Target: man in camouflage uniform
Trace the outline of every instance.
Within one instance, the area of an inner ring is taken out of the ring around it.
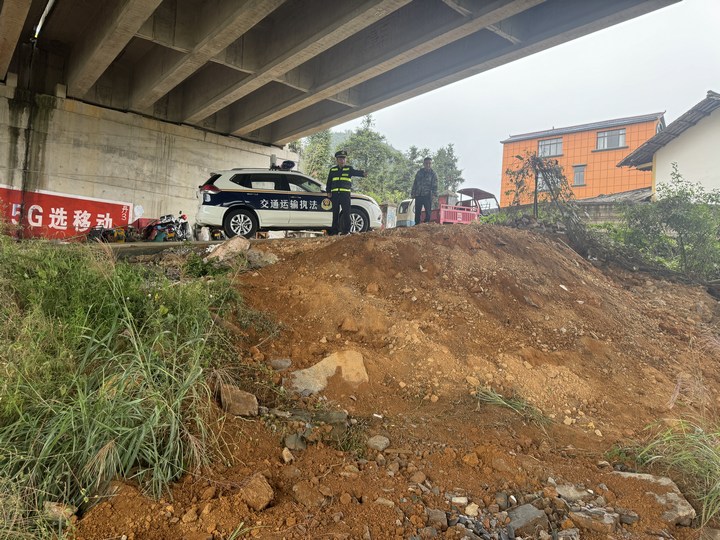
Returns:
[[[436,197],[437,193],[438,180],[435,172],[432,168],[432,160],[429,156],[423,159],[423,167],[416,173],[410,196],[415,199],[415,225],[420,224],[422,210],[423,206],[425,210],[425,223],[429,222],[433,199]]]

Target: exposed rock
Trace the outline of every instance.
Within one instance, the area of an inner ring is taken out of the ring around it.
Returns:
[[[474,451],[463,456],[462,461],[463,459],[463,462],[472,467],[476,466],[479,464],[479,460],[478,456]]]
[[[675,525],[690,526],[696,515],[695,511],[682,494],[675,483],[670,478],[664,477],[660,477],[648,474],[624,472],[613,472],[613,474],[619,475],[625,478],[630,478],[642,481],[647,483],[648,493],[654,496],[658,503],[667,509],[660,518],[670,525]],[[661,491],[662,493],[655,493],[655,491]]]
[[[210,500],[214,498],[216,494],[216,487],[213,485],[214,486],[210,486],[203,491],[200,498],[201,500],[206,501]]]
[[[479,506],[475,503],[470,503],[465,509],[464,513],[468,516],[473,517],[477,517],[479,513]]]
[[[438,509],[426,509],[428,518],[428,525],[436,529],[445,531],[448,527],[447,515],[444,510]]]
[[[287,464],[290,463],[295,460],[295,458],[291,451],[290,452],[289,448],[285,447],[282,452],[281,456],[283,460],[283,462]]]
[[[250,241],[242,236],[237,236],[228,240],[213,250],[210,254],[205,257],[204,261],[207,262],[213,260],[220,262],[234,258],[239,254],[247,252],[250,246]]]
[[[247,261],[250,268],[261,268],[269,265],[274,264],[279,260],[275,254],[262,251],[254,249],[250,249],[246,254]]]
[[[376,504],[389,507],[394,507],[395,503],[392,501],[388,499],[382,497],[378,497],[375,501],[375,505]]]
[[[293,496],[297,502],[309,509],[320,507],[326,498],[308,481],[304,481],[296,484],[292,487]]]
[[[341,330],[354,333],[359,331],[358,325],[352,317],[346,317],[341,324],[340,327]]]
[[[244,482],[241,486],[238,492],[238,497],[250,507],[256,511],[260,511],[266,508],[274,498],[274,491],[262,474],[256,473]]]
[[[569,513],[570,520],[580,528],[608,534],[616,530],[619,522],[619,515],[616,513],[611,513],[601,509],[587,509]]]
[[[426,476],[423,472],[419,471],[417,471],[410,476],[409,481],[415,483],[420,484],[426,480]]]
[[[438,537],[438,533],[437,530],[431,527],[425,527],[417,531],[421,540],[429,539]]]
[[[615,508],[616,512],[618,513],[620,517],[619,519],[621,524],[626,524],[630,525],[635,523],[639,521],[639,516],[635,511],[619,508]]]
[[[244,391],[234,385],[228,384],[222,384],[220,387],[220,397],[223,410],[228,413],[237,416],[258,416],[258,403],[257,399],[254,395]]]
[[[287,435],[284,440],[284,444],[287,449],[292,450],[304,450],[308,447],[301,434],[296,433],[292,433]]]
[[[292,365],[292,361],[289,359],[272,359],[269,363],[271,368],[277,371],[283,371],[287,369]]]
[[[191,508],[182,515],[181,521],[184,523],[190,523],[198,520],[198,515],[197,508]]]
[[[67,522],[78,511],[77,507],[57,502],[51,502],[45,501],[43,507],[45,517],[52,521],[57,521],[63,523]],[[2,508],[1,503],[0,508]]]
[[[388,448],[390,442],[388,438],[384,436],[380,435],[376,435],[367,440],[367,444],[368,448],[376,451],[381,452]]]
[[[331,355],[309,368],[292,373],[290,377],[290,385],[298,392],[305,395],[315,394],[325,389],[329,379],[339,370],[343,380],[352,386],[356,387],[363,383],[367,383],[369,379],[365,367],[362,355],[358,351],[348,350],[335,353]]]
[[[579,529],[575,528],[570,528],[568,529],[561,530],[557,532],[557,536],[558,540],[580,540],[580,536]]]
[[[512,531],[515,536],[533,536],[538,525],[543,530],[547,530],[549,526],[547,515],[543,511],[536,508],[531,504],[525,504],[509,511],[508,515],[511,521],[508,525],[508,529]]]
[[[575,502],[589,500],[595,496],[585,489],[578,488],[572,485],[566,484],[568,485],[559,485],[555,488],[559,496],[569,502]]]

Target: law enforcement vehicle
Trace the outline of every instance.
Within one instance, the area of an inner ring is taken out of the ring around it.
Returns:
[[[200,201],[195,222],[198,227],[206,226],[215,229],[221,228],[228,237],[240,235],[249,238],[254,237],[257,231],[270,230],[330,230],[332,223],[332,200],[327,198],[323,184],[311,177],[290,169],[294,166],[294,162],[284,162],[282,166],[265,169],[241,168],[215,172],[199,188],[198,194]],[[352,233],[363,232],[381,227],[381,209],[375,200],[368,196],[352,192],[350,221]]]

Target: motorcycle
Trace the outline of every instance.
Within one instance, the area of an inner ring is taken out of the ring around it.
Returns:
[[[152,241],[156,242],[165,241],[183,241],[192,239],[192,235],[186,213],[185,215],[181,210],[177,218],[171,214],[163,215],[157,220],[146,227],[143,237],[147,241]]]
[[[188,220],[186,215],[180,211],[178,218],[176,221],[176,240],[181,241],[187,241],[192,240],[192,234]]]
[[[176,235],[175,220],[172,214],[162,216],[148,225],[143,232],[143,239],[146,241],[158,242],[175,240]]]

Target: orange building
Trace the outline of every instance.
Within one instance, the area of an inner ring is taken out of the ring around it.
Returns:
[[[505,193],[514,188],[506,170],[516,168],[518,161],[515,156],[524,155],[528,150],[542,156],[557,159],[576,198],[582,199],[645,188],[652,186],[652,176],[650,172],[615,166],[629,154],[665,127],[664,113],[650,114],[511,136],[503,142],[502,180],[499,206],[508,206],[513,198]],[[528,200],[522,203],[533,202]]]

